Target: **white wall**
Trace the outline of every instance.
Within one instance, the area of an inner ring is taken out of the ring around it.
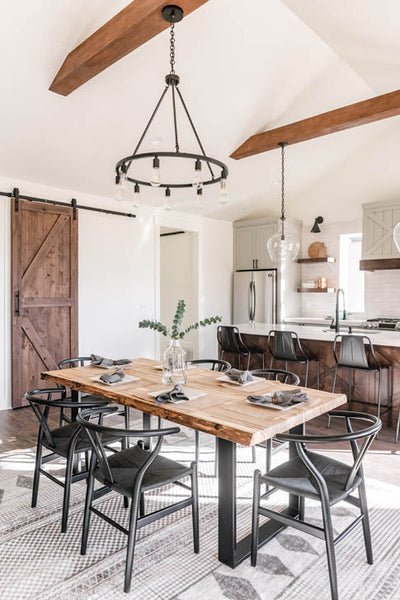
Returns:
[[[159,340],[154,332],[138,329],[137,322],[144,318],[159,318],[159,277],[160,225],[199,232],[199,317],[221,313],[225,322],[230,321],[231,313],[232,234],[232,223],[171,211],[167,213],[162,209],[141,207],[137,211],[137,219],[132,219],[79,210],[79,354],[95,352],[111,356],[138,356],[157,357]],[[10,199],[0,196],[0,409],[9,408],[11,404],[10,393],[11,374],[10,305]],[[75,196],[80,204],[109,208],[123,212],[134,212],[129,203],[118,203],[107,198],[0,177],[0,191],[9,191],[18,186],[21,193],[66,202]],[[200,355],[215,356],[217,349],[215,327],[200,332]]]

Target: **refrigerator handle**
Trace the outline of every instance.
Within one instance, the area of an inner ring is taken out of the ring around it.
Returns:
[[[252,281],[249,282],[248,293],[248,315],[249,321],[251,321],[252,311]]]
[[[249,321],[252,322],[254,321],[255,317],[255,282],[251,281],[249,285]]]

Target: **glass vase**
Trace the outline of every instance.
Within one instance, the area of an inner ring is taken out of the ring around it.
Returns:
[[[182,385],[188,382],[186,359],[186,352],[181,345],[180,340],[176,339],[170,339],[169,345],[163,355],[163,375],[162,380],[163,384],[168,384],[175,385],[180,384]]]

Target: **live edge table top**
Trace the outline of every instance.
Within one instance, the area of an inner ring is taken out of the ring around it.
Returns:
[[[287,410],[276,410],[253,405],[246,401],[248,395],[270,393],[278,389],[293,389],[293,386],[285,385],[278,382],[265,380],[249,386],[242,387],[216,381],[223,373],[197,368],[190,369],[188,387],[207,393],[204,396],[177,404],[156,405],[154,398],[148,393],[172,388],[161,383],[161,371],[155,368],[159,361],[142,358],[132,360],[132,365],[124,368],[125,374],[141,378],[139,380],[116,386],[108,386],[90,379],[105,373],[104,369],[90,366],[64,369],[41,373],[42,379],[60,384],[74,390],[95,395],[116,403],[122,404],[176,423],[208,433],[221,438],[247,446],[254,445],[336,408],[346,402],[346,396],[307,388],[301,388],[309,396],[309,401]]]

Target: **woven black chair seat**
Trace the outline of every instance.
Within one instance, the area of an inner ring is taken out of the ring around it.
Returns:
[[[151,453],[143,449],[140,446],[136,445],[124,450],[123,450],[109,457],[108,461],[114,481],[111,485],[106,480],[103,472],[98,466],[94,471],[94,477],[100,482],[119,492],[125,496],[132,497],[133,485],[139,469],[149,457]],[[146,472],[143,480],[142,489],[144,491],[172,483],[191,473],[191,468],[165,457],[158,455]],[[104,435],[101,440],[104,444]]]
[[[274,487],[290,493],[318,500],[320,497],[312,481],[310,473],[300,458],[294,458],[273,469],[267,474],[263,476],[263,481]],[[307,455],[323,476],[327,486],[329,497],[329,502],[332,506],[349,495],[349,491],[345,490],[346,481],[350,473],[352,467],[334,459],[312,452],[307,452]],[[361,478],[356,476],[350,491],[354,490],[361,482]]]
[[[50,444],[46,438],[43,438],[42,443],[45,447],[61,456],[66,457],[68,456],[68,450],[72,437],[78,428],[82,426],[75,422],[65,426],[50,430],[54,441],[54,446]],[[93,448],[92,447],[89,438],[85,430],[81,428],[82,429],[75,447],[75,453],[89,451]],[[114,435],[104,434],[103,440],[104,444],[109,444],[116,441],[120,441],[120,436]]]

